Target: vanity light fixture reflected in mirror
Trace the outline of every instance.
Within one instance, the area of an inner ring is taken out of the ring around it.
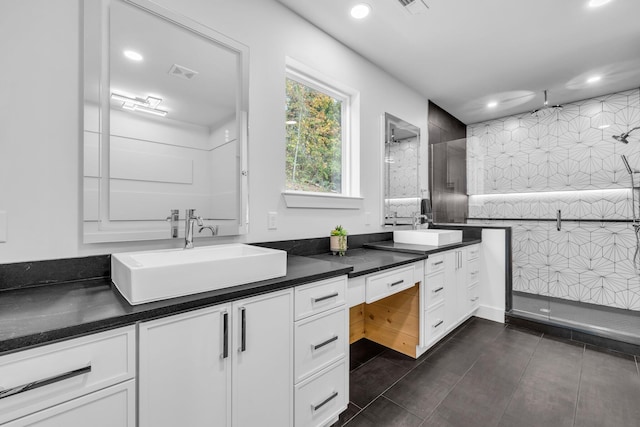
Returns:
[[[84,243],[182,238],[174,235],[166,219],[173,210],[195,209],[206,225],[217,227],[219,236],[247,233],[247,165],[246,154],[248,95],[248,47],[204,25],[164,8],[149,0],[93,0],[84,2],[84,119],[83,164]]]

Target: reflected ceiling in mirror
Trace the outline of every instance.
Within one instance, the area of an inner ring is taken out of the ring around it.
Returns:
[[[248,65],[248,48],[209,28],[145,0],[95,0],[85,3],[84,114],[84,241],[89,242],[164,239],[175,237],[170,224],[165,220],[173,209],[179,210],[182,221],[186,209],[195,209],[208,225],[217,225],[218,234],[231,235],[246,232],[246,135]],[[183,227],[179,226],[177,237],[182,237]]]

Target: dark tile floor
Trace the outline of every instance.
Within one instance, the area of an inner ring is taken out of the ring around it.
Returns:
[[[365,339],[351,345],[350,404],[334,427],[386,426],[399,427],[409,426],[470,427],[494,426],[499,427],[588,427],[640,427],[640,375],[638,365],[640,358],[546,336],[542,334],[480,319],[473,318],[416,361]]]

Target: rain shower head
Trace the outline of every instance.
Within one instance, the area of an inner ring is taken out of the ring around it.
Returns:
[[[628,144],[628,139],[627,141],[628,133],[624,133],[620,135],[613,135],[612,137],[616,140],[623,143]]]
[[[633,128],[627,132],[620,135],[614,135],[611,137],[618,141],[623,143],[628,144],[628,140],[627,139],[631,133],[635,130],[640,129],[640,126]]]
[[[542,108],[536,109],[531,112],[531,115],[537,117],[544,117],[557,111],[562,110],[562,105],[558,105],[550,106],[549,105],[547,97],[547,90],[544,90],[544,103]]]

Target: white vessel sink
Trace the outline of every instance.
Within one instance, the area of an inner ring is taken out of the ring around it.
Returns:
[[[428,229],[419,229],[417,230],[400,230],[394,231],[393,241],[399,243],[435,246],[439,246],[461,242],[462,240],[462,230]]]
[[[132,305],[225,288],[242,284],[280,277],[286,275],[287,255],[285,251],[240,244],[226,244],[188,249],[177,249],[113,254],[111,258],[112,280],[119,291]]]

